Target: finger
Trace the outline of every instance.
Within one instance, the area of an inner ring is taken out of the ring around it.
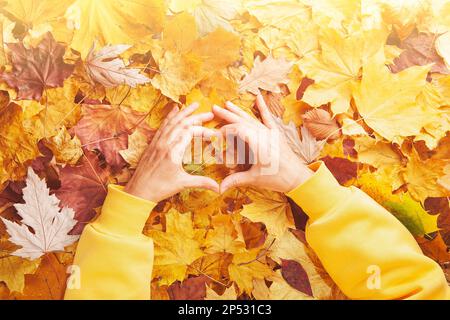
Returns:
[[[226,108],[237,115],[250,121],[255,121],[255,119],[250,115],[246,112],[231,102],[227,100],[226,104]]]
[[[190,175],[186,175],[188,176],[184,185],[188,188],[202,188],[210,190],[217,193],[220,193],[220,188],[218,183],[214,180],[210,178],[202,176]]]
[[[244,125],[238,124],[229,124],[231,125],[222,126],[224,127],[220,128],[220,132],[221,132],[223,137],[233,136],[237,136],[248,144],[253,151],[254,151],[257,146],[257,138],[256,131],[254,130],[250,127]]]
[[[216,105],[214,105],[212,110],[215,116],[216,116],[230,123],[235,123],[244,121],[243,120],[243,118],[227,110]]]
[[[192,142],[194,137],[200,137],[204,139],[210,140],[214,137],[218,137],[220,139],[221,135],[219,131],[199,126],[193,126],[186,130],[179,131],[183,134],[178,134],[166,143],[171,146],[170,147],[172,159],[173,162],[176,163],[181,160],[186,150]]]
[[[188,116],[192,114],[195,110],[199,108],[200,104],[195,102],[178,112],[178,113],[171,121],[171,126],[177,125],[178,123]]]
[[[214,118],[214,114],[211,112],[205,112],[207,113],[195,114],[197,115],[192,115],[182,120],[182,124],[186,126],[199,125],[200,125],[205,122],[212,120]]]
[[[274,120],[272,115],[267,106],[261,93],[258,93],[256,100],[256,103],[261,115],[263,122],[266,126],[270,128],[274,128]]]
[[[220,132],[216,130],[199,126],[192,126],[188,129],[191,133],[191,137],[202,137],[209,140],[214,137],[216,137],[220,139],[222,137]]]
[[[254,179],[252,175],[249,171],[245,171],[247,172],[243,172],[235,173],[231,175],[226,177],[222,182],[220,186],[220,193],[222,194],[231,189],[237,187],[253,185]]]
[[[160,138],[165,131],[166,127],[169,122],[179,111],[179,107],[175,105],[173,109],[169,112],[164,120],[161,124],[159,128],[156,132],[152,140],[152,143],[156,143]]]

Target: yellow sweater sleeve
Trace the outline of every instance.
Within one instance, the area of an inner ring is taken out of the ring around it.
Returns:
[[[307,241],[318,256],[327,272],[346,295],[352,299],[450,299],[450,291],[443,273],[439,265],[424,255],[415,240],[409,232],[394,216],[359,189],[354,187],[341,187],[323,163],[316,166],[317,170],[311,178],[288,194],[306,213],[310,217],[306,231]],[[373,277],[378,277],[379,282],[375,281]]]
[[[135,197],[124,192],[121,187],[110,185],[108,189],[108,194],[102,209],[101,215],[96,221],[85,228],[79,241],[73,265],[77,271],[72,276],[79,276],[79,288],[68,285],[65,294],[65,299],[131,299],[141,300],[150,299],[150,287],[153,259],[153,241],[141,233],[149,214],[156,204],[149,201]]]

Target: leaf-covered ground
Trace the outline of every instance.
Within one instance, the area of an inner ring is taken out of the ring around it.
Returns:
[[[0,3],[0,24],[3,45],[0,49],[0,185],[0,299],[62,299],[68,271],[75,255],[77,234],[99,213],[109,183],[126,184],[142,153],[173,104],[201,103],[200,113],[229,100],[257,117],[254,94],[261,91],[296,153],[304,162],[323,160],[341,184],[360,187],[395,216],[412,232],[426,255],[438,262],[448,276],[450,236],[450,0],[397,1],[383,0],[229,0],[94,0],[10,0]],[[151,214],[144,231],[155,241],[155,262],[152,283],[152,299],[345,299],[304,240],[305,215],[282,194],[260,190],[240,188],[220,196],[206,190],[187,190],[159,204]],[[201,165],[187,165],[185,170],[220,180],[233,172],[247,169],[245,165],[223,167],[207,157]],[[30,223],[31,217],[41,217],[41,225]],[[208,126],[219,127],[223,124],[213,120]],[[42,241],[50,233],[55,242]],[[55,236],[58,222],[64,227]]]

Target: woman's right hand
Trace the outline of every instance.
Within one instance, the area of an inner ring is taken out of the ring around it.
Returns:
[[[256,103],[261,115],[263,121],[262,123],[248,114],[240,108],[229,102],[226,103],[226,109],[216,106],[212,107],[214,115],[230,123],[221,128],[222,136],[237,136],[248,144],[253,154],[253,164],[250,170],[233,174],[225,178],[220,185],[221,194],[234,187],[245,186],[251,186],[268,189],[274,191],[287,193],[295,188],[311,177],[313,173],[299,158],[290,147],[284,135],[278,127],[261,94],[259,94],[256,99]]]

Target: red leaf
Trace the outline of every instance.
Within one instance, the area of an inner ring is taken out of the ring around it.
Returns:
[[[394,60],[394,64],[390,66],[392,72],[397,73],[412,66],[421,66],[429,64],[433,64],[431,71],[432,72],[444,74],[449,74],[450,72],[446,66],[444,61],[441,56],[437,52],[435,46],[435,41],[439,35],[431,33],[420,33],[414,32],[400,44],[400,48],[405,50]]]
[[[281,272],[283,277],[290,286],[310,296],[314,296],[313,295],[312,289],[309,281],[308,276],[301,264],[293,260],[287,260],[281,259],[282,263],[282,267]]]
[[[79,138],[84,146],[89,150],[99,149],[105,157],[107,163],[115,169],[123,167],[125,162],[118,152],[128,148],[128,135],[132,133],[136,128],[142,129],[144,134],[151,136],[153,132],[144,121],[146,116],[145,114],[134,111],[128,107],[107,105],[83,105],[83,111],[84,115],[74,129],[75,133]]]
[[[439,214],[437,223],[440,229],[440,233],[445,243],[450,247],[450,203],[448,198],[442,197],[440,198],[426,198],[424,205],[426,210],[431,214]]]
[[[171,300],[204,300],[206,293],[206,284],[210,282],[210,281],[206,276],[202,275],[201,276],[190,278],[182,282],[182,283],[178,281],[173,284],[168,288],[168,292]]]
[[[75,210],[75,219],[79,222],[73,229],[72,234],[81,234],[84,227],[95,215],[94,208],[100,207],[103,203],[106,196],[106,184],[108,180],[109,170],[101,167],[98,157],[93,153],[86,153],[86,156],[83,157],[80,165],[75,167],[67,166],[61,170],[60,174],[61,186],[56,192],[56,196],[61,200],[61,206],[67,206]]]
[[[55,41],[51,33],[47,33],[37,47],[28,49],[21,43],[12,43],[7,45],[11,51],[10,60],[12,61],[13,69],[11,73],[6,73],[1,76],[10,86],[18,91],[18,99],[35,100],[41,100],[44,89],[48,87],[53,88],[63,86],[63,82],[71,75],[74,69],[73,65],[66,64],[63,59],[65,52],[65,47]]]
[[[344,184],[357,176],[357,163],[348,160],[343,158],[332,158],[328,156],[321,159],[326,165],[340,184]]]

